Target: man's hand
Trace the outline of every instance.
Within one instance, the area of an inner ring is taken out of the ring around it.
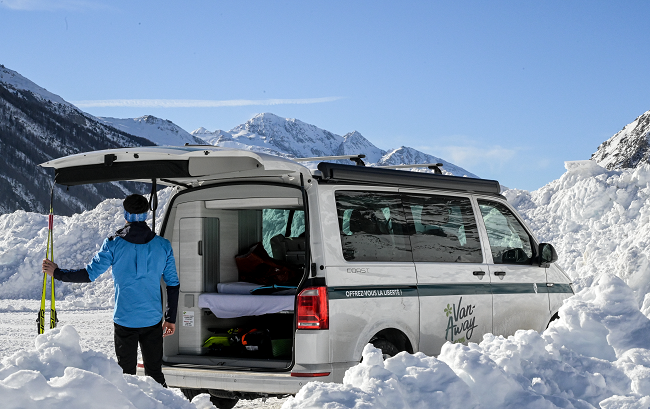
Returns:
[[[44,259],[42,265],[42,269],[43,273],[44,273],[52,277],[53,277],[53,273],[56,268],[58,268],[58,265],[51,261],[47,259]]]
[[[163,324],[163,337],[166,337],[170,335],[173,335],[175,331],[175,325],[174,323],[170,323],[166,321],[164,321]]]

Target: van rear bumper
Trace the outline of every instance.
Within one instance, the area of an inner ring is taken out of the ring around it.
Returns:
[[[163,365],[162,368],[168,387],[199,389],[213,389],[229,391],[246,392],[274,395],[296,394],[302,386],[312,381],[329,382],[341,382],[345,371],[351,365],[327,365],[311,365],[307,368],[300,366],[294,367],[294,372],[307,373],[329,373],[329,375],[313,377],[305,376],[291,376],[291,372],[256,372],[198,368],[192,368]],[[138,375],[144,375],[143,369],[138,367]]]

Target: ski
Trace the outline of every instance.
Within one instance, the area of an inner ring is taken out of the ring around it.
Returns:
[[[45,258],[54,262],[53,247],[53,222],[54,218],[53,207],[53,197],[54,185],[52,185],[51,195],[50,210],[48,221],[48,234]],[[43,280],[40,309],[37,320],[38,334],[43,334],[45,327],[45,304],[47,281],[47,274],[43,272]],[[53,277],[51,277],[51,297],[50,320],[50,329],[55,328],[58,321],[56,316],[55,299],[55,281]]]

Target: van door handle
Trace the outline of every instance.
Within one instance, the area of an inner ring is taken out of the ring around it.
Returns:
[[[198,242],[198,255],[201,256],[203,255],[203,242],[204,241],[200,240]]]
[[[485,272],[483,271],[474,271],[473,274],[475,276],[484,276],[485,274]]]
[[[498,271],[494,272],[494,275],[497,276],[505,276],[506,274],[506,272],[504,271]]]

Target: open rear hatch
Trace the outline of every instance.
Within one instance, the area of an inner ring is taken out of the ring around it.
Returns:
[[[305,167],[287,159],[261,153],[209,146],[187,146],[185,147],[138,147],[106,150],[76,154],[43,163],[41,166],[55,168],[55,183],[70,186],[84,184],[118,181],[128,181],[149,182],[155,179],[164,184],[191,187],[225,178],[261,178],[289,176],[298,172],[309,172]]]
[[[296,289],[285,291],[286,306],[279,308],[274,305],[284,295],[252,295],[248,289],[239,295],[231,289],[240,281],[257,281],[256,287],[262,287],[261,280],[245,280],[235,258],[247,252],[257,244],[260,251],[268,253],[271,262],[298,274],[292,282],[294,287],[300,283],[307,269],[308,241],[306,206],[306,195],[301,186],[300,174],[310,175],[307,168],[290,160],[261,153],[208,146],[187,146],[183,147],[137,147],[81,153],[57,159],[41,164],[55,169],[55,183],[68,186],[117,181],[149,182],[185,188],[171,200],[161,232],[162,236],[170,240],[175,254],[181,286],[176,334],[165,339],[164,360],[166,364],[237,369],[283,371],[292,367],[295,324],[294,306]],[[218,303],[224,299],[233,300],[221,305],[231,310],[232,304],[240,304],[245,310],[263,298],[272,298],[272,306],[260,315],[215,314],[208,306],[200,304],[205,298]],[[267,287],[284,283],[271,281],[263,283]],[[238,345],[231,345],[238,336]]]

